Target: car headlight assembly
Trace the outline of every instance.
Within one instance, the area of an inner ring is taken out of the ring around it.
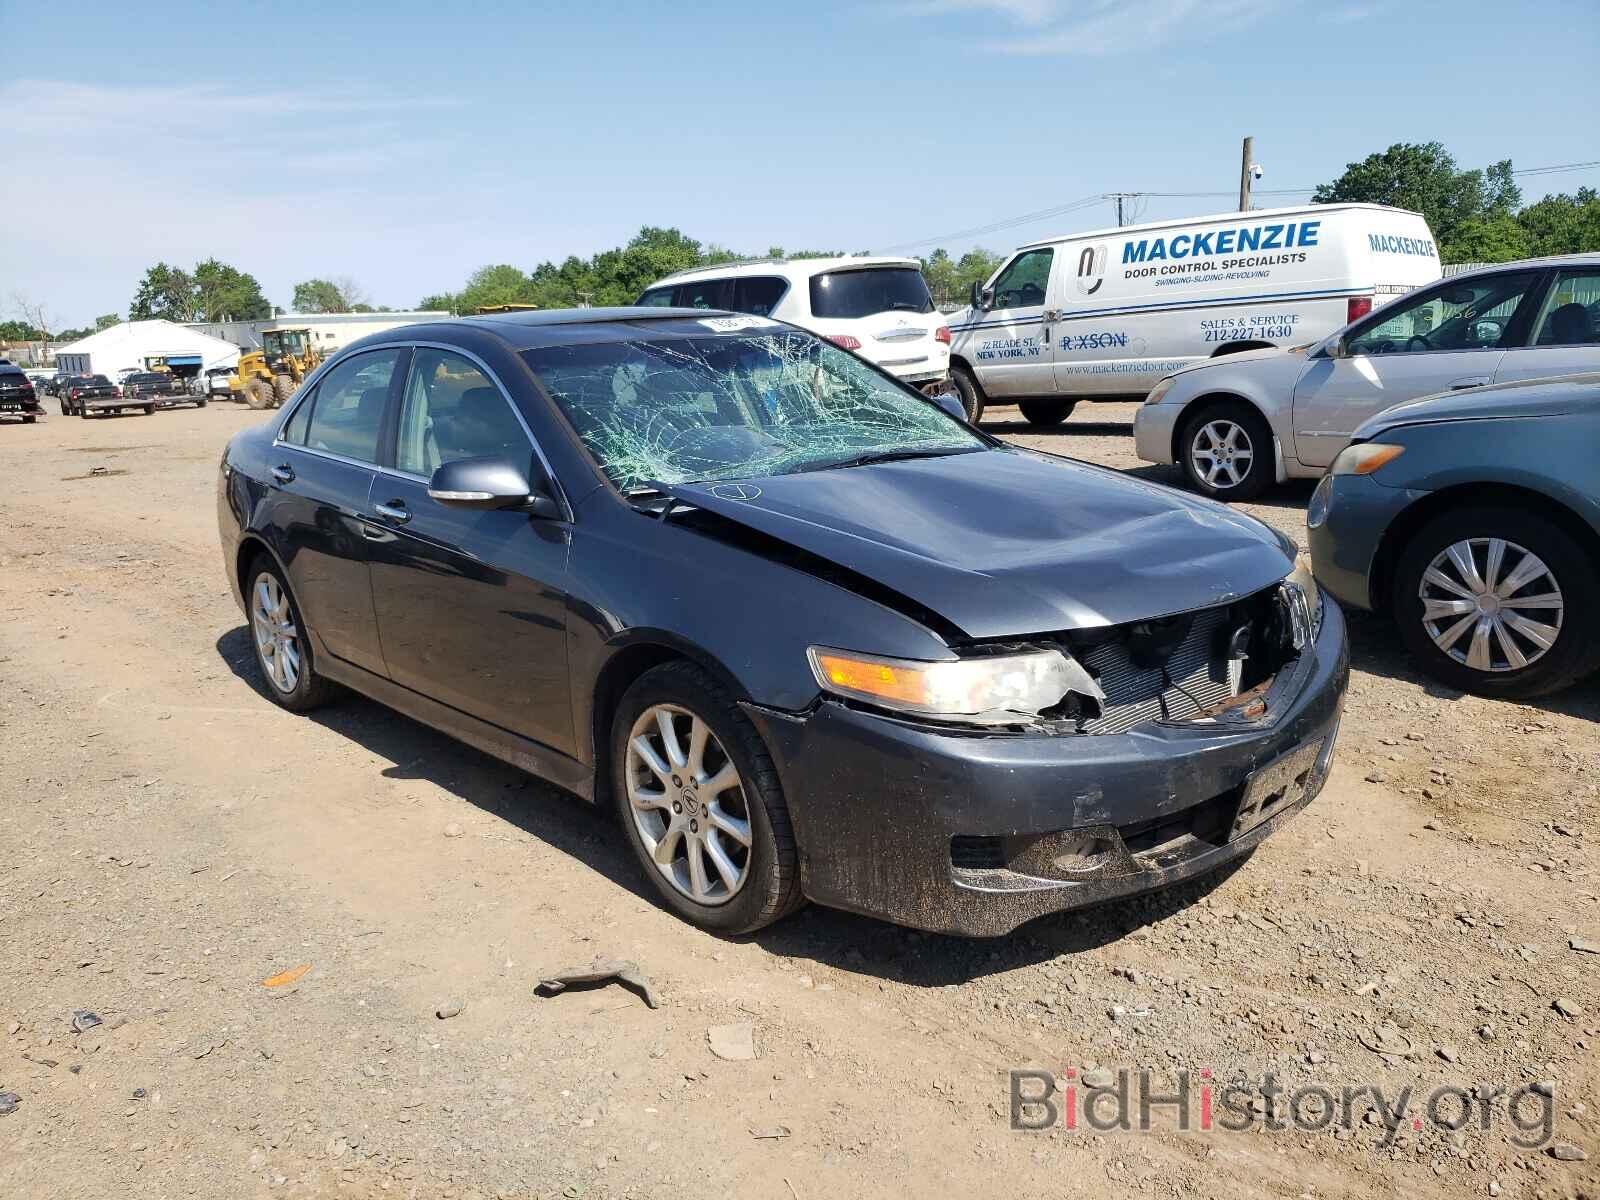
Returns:
[[[1159,381],[1146,397],[1145,404],[1156,404],[1160,402],[1176,383],[1176,376],[1169,376]]]
[[[1370,475],[1405,452],[1405,446],[1372,442],[1349,445],[1337,456],[1329,470],[1329,475]]]
[[[1319,636],[1323,625],[1324,603],[1322,592],[1315,579],[1309,556],[1302,552],[1297,555],[1293,570],[1282,582],[1290,606],[1294,648],[1299,651]]]
[[[816,682],[827,692],[899,712],[933,719],[985,725],[1027,724],[1074,691],[1101,703],[1105,695],[1082,665],[1065,653],[1052,649],[934,662],[901,659],[812,646],[807,653]]]

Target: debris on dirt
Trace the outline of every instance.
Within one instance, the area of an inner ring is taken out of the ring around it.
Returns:
[[[1600,943],[1576,937],[1569,939],[1568,945],[1571,950],[1584,953],[1600,954]]]
[[[268,988],[279,988],[294,983],[303,977],[310,970],[310,964],[301,964],[269,977],[261,981],[262,986]]]
[[[585,988],[617,982],[633,990],[642,997],[649,1008],[659,1009],[659,1000],[652,982],[642,972],[636,963],[630,960],[598,960],[586,967],[569,968],[541,979],[535,991],[542,996],[554,996],[569,988]]]
[[[441,1020],[450,1019],[460,1014],[465,1009],[465,1001],[460,999],[452,998],[444,1001],[436,1009],[436,1017]]]
[[[40,1057],[36,1057],[27,1052],[23,1052],[21,1056],[24,1060],[47,1068],[53,1068],[59,1065],[58,1060]]]
[[[752,1139],[759,1140],[779,1139],[791,1136],[792,1132],[787,1126],[778,1125],[761,1129],[752,1128],[750,1132]]]
[[[1377,1054],[1405,1058],[1413,1056],[1415,1052],[1414,1044],[1392,1023],[1385,1022],[1369,1030],[1364,1030],[1357,1036],[1363,1046]]]
[[[757,1055],[754,1040],[753,1024],[748,1021],[733,1024],[709,1027],[707,1033],[710,1050],[716,1057],[730,1061],[746,1061],[755,1059]]]
[[[92,1011],[84,1010],[75,1010],[72,1015],[72,1027],[77,1033],[82,1033],[102,1024],[101,1018]]]
[[[1558,1013],[1570,1020],[1582,1014],[1583,1010],[1581,1006],[1566,998],[1557,998],[1551,1005]]]
[[[443,836],[450,838],[457,838],[463,836],[464,830],[462,826],[456,822],[451,822],[444,827]]]
[[[0,1116],[8,1115],[16,1110],[20,1104],[21,1096],[14,1092],[2,1092],[0,1096]]]
[[[1549,1156],[1559,1161],[1572,1162],[1583,1162],[1587,1160],[1587,1153],[1579,1147],[1570,1143],[1557,1141],[1546,1150]]]

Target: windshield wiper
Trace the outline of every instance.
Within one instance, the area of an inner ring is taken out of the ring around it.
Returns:
[[[818,465],[807,469],[814,470],[826,470],[924,458],[944,457],[973,452],[984,447],[936,447],[919,449],[913,448],[869,452],[854,457]]]

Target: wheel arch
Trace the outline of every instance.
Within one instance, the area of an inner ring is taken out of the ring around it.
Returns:
[[[266,540],[255,533],[246,533],[241,538],[234,556],[233,571],[235,589],[242,602],[245,602],[246,572],[251,562],[263,553],[271,558],[286,582],[288,581],[287,569],[279,556]]]
[[[988,397],[978,372],[974,365],[961,353],[952,353],[949,362],[950,370],[959,367],[966,371],[974,386],[987,403]]]
[[[1479,507],[1498,505],[1521,508],[1538,514],[1551,521],[1596,559],[1600,559],[1600,534],[1575,511],[1560,500],[1532,488],[1506,483],[1463,483],[1431,492],[1401,512],[1386,529],[1375,553],[1369,574],[1369,600],[1375,612],[1390,613],[1395,568],[1409,541],[1430,521],[1441,514],[1468,505]]]
[[[1213,351],[1209,357],[1214,359],[1236,353],[1253,350],[1276,349],[1276,345],[1270,342],[1255,340],[1243,340],[1221,344]]]
[[[1184,404],[1176,415],[1172,429],[1171,453],[1173,462],[1181,464],[1183,460],[1181,443],[1184,432],[1194,412],[1209,404],[1232,403],[1244,404],[1253,410],[1266,425],[1269,431],[1273,431],[1272,422],[1260,405],[1250,398],[1237,391],[1215,390],[1200,394]]]

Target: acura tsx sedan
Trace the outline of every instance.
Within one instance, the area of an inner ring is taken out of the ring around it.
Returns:
[[[1243,856],[1320,792],[1330,764],[1348,675],[1345,625],[1288,539],[1220,505],[1069,460],[1002,444],[853,354],[766,317],[664,308],[505,313],[392,330],[355,343],[320,366],[283,411],[232,439],[219,469],[218,511],[225,568],[248,620],[266,693],[288,710],[308,710],[347,686],[615,811],[642,870],[671,910],[714,932],[752,931],[812,900],[931,930],[994,936],[1044,914],[1167,885]]]

